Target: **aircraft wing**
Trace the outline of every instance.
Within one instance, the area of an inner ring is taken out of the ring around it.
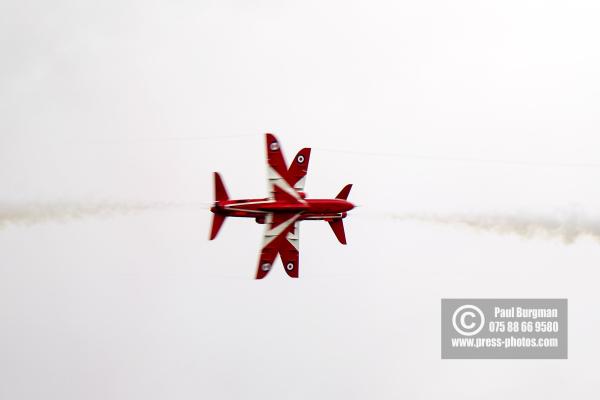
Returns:
[[[294,159],[291,164],[288,171],[288,181],[295,189],[299,191],[303,191],[305,186],[305,182],[308,169],[311,150],[310,148],[304,148],[299,151]]]
[[[268,133],[266,136],[267,167],[268,189],[270,199],[281,200],[288,202],[306,203],[290,182],[286,165],[278,140],[274,135]]]
[[[300,222],[296,221],[294,224],[293,230],[289,231],[285,239],[280,243],[279,253],[286,273],[293,278],[298,278],[299,274],[299,232]]]
[[[267,163],[268,191],[270,195],[270,198],[274,199],[278,187],[289,185],[286,179],[287,175],[287,168],[281,149],[280,145],[277,139],[274,135],[267,133],[266,136],[266,143]]]
[[[262,248],[257,268],[256,279],[263,279],[271,270],[277,254],[281,253],[281,258],[294,265],[290,268],[286,268],[286,272],[293,277],[297,277],[297,265],[298,261],[297,242],[295,247],[288,238],[290,233],[294,234],[297,230],[295,224],[300,215],[299,213],[276,213],[278,214],[269,213],[266,217]],[[294,257],[294,251],[297,253]]]

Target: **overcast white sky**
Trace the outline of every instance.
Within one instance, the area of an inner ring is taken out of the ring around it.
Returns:
[[[388,213],[579,209],[592,214],[600,211],[600,167],[557,167],[547,163],[599,163],[600,81],[600,5],[595,1],[301,1],[103,1],[1,1],[0,5],[0,203],[205,202],[212,199],[211,171],[220,171],[232,197],[265,196],[263,132],[276,132],[289,159],[300,147],[314,147],[306,190],[310,197],[334,196],[345,183],[355,183],[349,199],[361,205],[345,222],[349,246],[339,245],[326,223],[308,222],[302,224],[300,280],[287,279],[280,265],[263,281],[252,281],[263,227],[250,220],[227,220],[217,241],[207,242],[210,213],[199,206],[160,209],[128,215],[0,226],[0,399],[279,399],[338,398],[553,399],[598,397],[598,276],[600,244],[586,237],[568,246],[557,240],[531,239],[390,219]],[[569,299],[569,360],[440,360],[440,301],[441,297],[565,297]],[[386,157],[330,152],[326,149],[527,162],[535,166]]]

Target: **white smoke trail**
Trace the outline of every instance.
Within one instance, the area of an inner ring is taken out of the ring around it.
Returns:
[[[581,237],[591,237],[600,243],[600,217],[590,215],[577,208],[573,208],[565,210],[558,210],[549,213],[524,211],[505,213],[480,212],[476,213],[417,213],[393,214],[392,218],[399,220],[410,220],[470,228],[475,230],[492,232],[500,234],[511,234],[526,238],[534,238],[559,239],[566,244],[571,244]]]
[[[107,217],[128,214],[150,210],[155,210],[181,206],[179,203],[161,202],[29,202],[27,203],[0,203],[0,229],[10,225],[30,225],[42,223],[50,221],[64,221],[75,220],[90,217]]]

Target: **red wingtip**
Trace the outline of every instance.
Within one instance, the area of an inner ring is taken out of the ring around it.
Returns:
[[[267,133],[265,134],[267,145],[269,146],[274,142],[278,142],[278,141],[275,135],[271,133]]]

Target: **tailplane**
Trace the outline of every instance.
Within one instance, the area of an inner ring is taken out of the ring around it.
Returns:
[[[221,177],[219,173],[218,172],[214,172],[214,182],[215,198],[215,202],[228,200],[229,198],[228,194],[226,190]]]
[[[337,219],[329,220],[328,222],[334,233],[336,237],[341,244],[347,244],[346,240],[344,227],[343,223],[343,219],[339,218],[341,219]],[[342,189],[336,197],[336,199],[343,200],[347,200],[349,194],[353,184],[348,184]]]
[[[226,217],[227,216],[219,213],[218,204],[219,202],[228,200],[229,197],[219,173],[215,172],[214,175],[214,190],[215,206],[210,210],[213,212],[213,216],[211,230],[209,240],[213,240],[217,236],[219,231],[221,228]]]
[[[209,240],[211,240],[215,239],[226,217],[225,215],[214,213],[213,216],[211,231]]]
[[[344,227],[342,219],[333,219],[335,220],[328,221],[328,222],[332,229],[336,237],[341,244],[347,244],[346,240]]]

